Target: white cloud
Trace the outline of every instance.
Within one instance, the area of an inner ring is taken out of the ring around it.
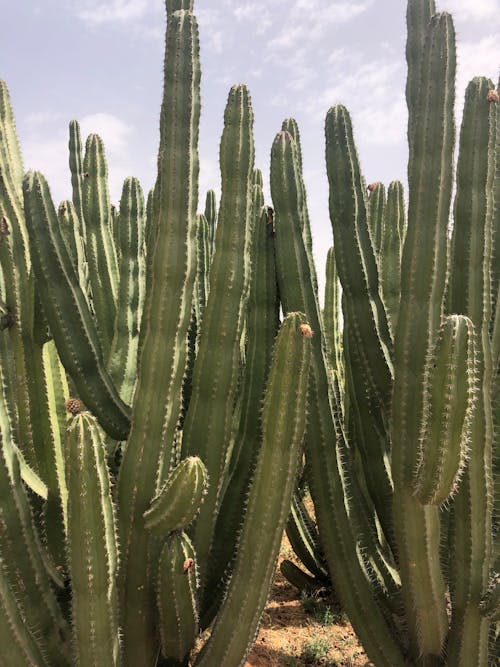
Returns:
[[[479,21],[490,18],[498,20],[500,11],[498,0],[441,0],[438,7],[442,11],[448,11],[458,20],[475,20]]]
[[[373,4],[374,0],[366,0],[355,2],[338,2],[328,3],[321,0],[296,0],[295,4],[280,23],[280,27],[275,38],[270,41],[268,46],[271,51],[280,51],[293,49],[305,43],[311,46],[324,36],[334,25],[346,23],[364,12]]]
[[[55,203],[71,196],[70,173],[68,163],[68,136],[67,123],[60,123],[60,114],[48,112],[34,112],[25,118],[26,135],[22,139],[25,168],[41,171],[49,183]],[[118,201],[123,180],[129,175],[132,161],[128,148],[128,138],[132,131],[131,127],[112,114],[100,112],[84,116],[80,121],[81,132],[83,143],[89,133],[97,133],[103,140],[108,161],[112,166],[109,171],[109,186],[113,201]]]
[[[80,7],[77,11],[77,16],[89,25],[98,25],[119,22],[123,23],[142,18],[148,8],[149,0],[113,0],[110,2],[106,2],[86,4],[84,8]]]
[[[126,124],[120,119],[112,114],[101,112],[83,117],[80,122],[82,137],[84,138],[91,133],[96,133],[102,138],[107,152],[114,154],[118,156],[123,156],[127,150],[127,140],[133,128]]]
[[[405,113],[404,93],[399,83],[402,66],[399,62],[374,61],[369,63],[358,62],[349,72],[344,71],[341,78],[333,82],[320,93],[311,93],[303,102],[304,110],[317,122],[324,118],[326,112],[332,105],[343,104],[349,109],[356,110],[357,125],[360,129],[359,135],[369,143],[396,143],[404,137]]]
[[[500,65],[500,44],[497,36],[493,35],[487,35],[478,41],[470,42],[459,42],[457,48],[457,105],[460,109],[463,103],[466,86],[473,77],[478,76],[485,76],[490,77],[495,85],[497,84]]]

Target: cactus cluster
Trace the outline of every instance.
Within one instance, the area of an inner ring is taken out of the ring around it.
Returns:
[[[486,667],[498,641],[499,606],[498,549],[493,477],[498,468],[500,356],[498,95],[489,79],[477,77],[467,87],[455,180],[454,157],[455,36],[451,15],[436,12],[434,0],[408,0],[408,207],[401,182],[364,184],[349,113],[341,104],[330,109],[326,118],[326,158],[334,245],[328,252],[324,308],[320,308],[298,125],[286,118],[271,148],[270,179],[274,210],[264,204],[262,173],[254,166],[253,115],[248,88],[238,84],[229,90],[220,149],[221,200],[208,191],[203,214],[198,212],[200,77],[198,30],[192,0],[167,0],[164,83],[156,182],[146,198],[136,178],[126,178],[118,208],[110,204],[104,146],[98,135],[89,135],[84,150],[77,121],[69,123],[69,150],[72,196],[56,208],[42,173],[25,174],[7,87],[0,83],[0,666],[176,666],[235,667],[244,663],[265,605],[284,528],[309,575],[285,560],[282,571],[300,589],[332,584],[371,661],[378,667]],[[306,484],[313,498],[317,526],[306,510],[302,497]],[[195,657],[192,650],[206,628],[210,635]],[[453,226],[448,225],[454,188]],[[299,483],[303,441],[305,462]]]
[[[0,460],[0,664],[15,667],[29,665],[186,665],[200,632],[215,620],[212,634],[196,663],[236,665],[243,661],[254,637],[267,596],[292,495],[305,427],[311,335],[304,314],[287,313],[280,327],[272,229],[268,224],[260,172],[254,168],[253,115],[248,89],[241,84],[230,89],[221,144],[222,195],[218,211],[213,191],[207,194],[205,212],[197,216],[199,155],[200,75],[198,30],[192,2],[167,1],[167,23],[157,180],[146,201],[137,178],[126,178],[118,208],[110,204],[104,145],[97,135],[89,135],[84,150],[77,121],[69,123],[69,150],[72,196],[55,208],[46,179],[37,171],[25,175],[6,84],[0,82],[0,287],[2,302],[0,428],[2,446]],[[249,622],[235,625],[234,603]],[[253,543],[258,532],[258,558]]]
[[[314,503],[321,546],[314,554],[325,556],[335,589],[371,661],[378,666],[485,666],[494,661],[498,614],[497,529],[493,511],[493,418],[498,406],[498,286],[491,284],[498,272],[498,259],[493,253],[498,244],[498,192],[498,104],[492,81],[478,76],[467,87],[460,139],[452,233],[449,224],[454,178],[455,39],[452,18],[427,0],[409,0],[407,15],[409,186],[407,215],[401,183],[392,182],[387,193],[380,182],[365,186],[357,154],[349,112],[341,105],[331,108],[326,116],[326,156],[334,245],[328,256],[324,310],[320,313],[309,246],[298,145],[292,133],[278,133],[271,156],[271,185],[275,214],[279,292],[285,308],[304,311],[318,334],[313,346],[309,421],[305,439],[307,479]],[[306,559],[302,548],[302,562],[315,574],[316,562]],[[289,578],[305,585],[304,573],[294,571]]]

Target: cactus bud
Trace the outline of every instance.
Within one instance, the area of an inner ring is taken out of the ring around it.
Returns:
[[[69,398],[65,403],[65,407],[66,411],[73,415],[79,414],[83,409],[83,404],[79,399],[75,398]]]

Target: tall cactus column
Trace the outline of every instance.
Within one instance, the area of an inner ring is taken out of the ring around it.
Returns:
[[[159,466],[163,459],[168,470],[181,403],[181,390],[187,354],[186,338],[190,320],[195,272],[195,228],[199,163],[197,150],[200,106],[200,76],[198,31],[196,19],[190,11],[174,11],[179,3],[170,3],[167,25],[163,100],[160,123],[160,147],[158,163],[158,217],[154,223],[154,247],[148,257],[149,273],[142,325],[138,383],[133,408],[132,427],[119,475],[118,492],[120,511],[119,522],[122,557],[121,573],[123,596],[124,659],[127,665],[152,665],[156,659],[159,643],[155,625],[155,596],[152,573],[157,566],[148,559],[148,541],[142,517],[157,489]]]
[[[266,602],[295,483],[300,449],[305,432],[308,385],[312,331],[304,315],[299,313],[288,313],[275,343],[262,412],[262,444],[249,494],[245,520],[239,542],[238,554],[232,578],[211,636],[195,664],[199,667],[236,667],[243,664],[250,644],[253,642],[260,618]]]
[[[253,114],[248,89],[242,85],[235,85],[230,90],[224,118],[224,128],[220,149],[222,188],[219,215],[215,238],[215,249],[210,271],[209,295],[204,313],[198,351],[193,371],[191,400],[184,424],[183,446],[188,454],[200,456],[207,467],[210,482],[207,496],[194,530],[194,545],[197,553],[201,576],[203,581],[213,536],[215,522],[221,499],[221,488],[232,431],[232,419],[240,371],[240,346],[250,274],[251,208],[251,182],[254,158],[253,129]]]
[[[433,16],[428,27],[421,64],[420,90],[409,106],[414,123],[409,130],[410,145],[408,230],[403,251],[401,301],[395,337],[395,376],[393,400],[392,457],[392,470],[394,485],[394,519],[404,599],[412,652],[416,656],[441,656],[448,628],[445,600],[445,587],[439,559],[440,533],[439,509],[433,506],[421,506],[412,491],[412,482],[417,463],[419,437],[423,414],[423,390],[427,359],[435,343],[443,312],[443,300],[447,267],[447,233],[453,174],[454,124],[455,37],[451,18],[447,13]],[[417,29],[409,24],[409,36]]]
[[[454,313],[462,313],[471,318],[476,330],[479,363],[477,401],[471,432],[469,463],[453,505],[452,556],[450,571],[452,607],[453,611],[447,667],[464,667],[472,664],[483,667],[488,664],[487,648],[490,619],[480,611],[481,596],[485,594],[490,574],[492,547],[491,527],[493,498],[492,449],[493,432],[491,395],[492,365],[489,326],[491,314],[490,270],[491,262],[493,199],[493,180],[495,165],[495,139],[496,105],[488,100],[488,92],[493,86],[487,78],[475,78],[467,87],[460,139],[460,149],[457,170],[457,193],[455,201],[454,230],[452,241],[452,271],[450,285],[450,310]]]

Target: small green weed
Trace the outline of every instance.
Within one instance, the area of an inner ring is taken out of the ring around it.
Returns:
[[[306,642],[302,645],[300,658],[307,664],[312,665],[317,664],[327,656],[330,646],[329,641],[324,638],[318,637],[310,641]]]

